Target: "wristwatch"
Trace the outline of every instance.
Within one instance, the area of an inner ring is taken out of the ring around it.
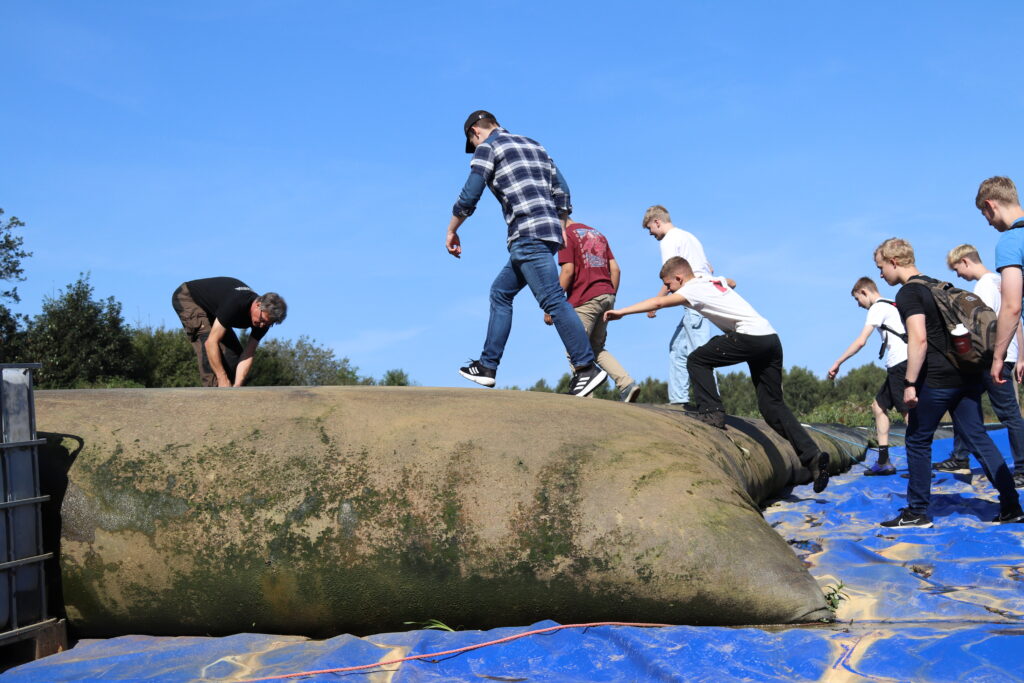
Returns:
[[[905,388],[915,387],[916,389],[916,381],[918,380],[911,380],[904,378],[903,383]]]

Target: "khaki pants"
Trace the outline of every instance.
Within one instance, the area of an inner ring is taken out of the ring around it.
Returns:
[[[209,363],[205,347],[205,343],[212,329],[212,323],[204,310],[193,301],[186,284],[182,284],[172,295],[172,306],[177,313],[196,355],[202,387],[217,387],[217,379]],[[223,366],[230,380],[234,382],[235,373],[242,350],[240,342],[232,329],[228,328],[220,343]]]
[[[587,334],[598,364],[612,377],[617,389],[622,389],[635,381],[611,353],[604,348],[607,334],[607,324],[603,319],[604,312],[614,308],[615,294],[602,294],[574,308]]]

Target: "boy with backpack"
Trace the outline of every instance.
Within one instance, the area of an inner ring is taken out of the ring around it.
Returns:
[[[987,477],[999,493],[1000,510],[993,523],[1024,522],[1024,516],[1010,471],[985,429],[981,412],[982,373],[987,364],[985,346],[994,331],[994,313],[975,297],[921,274],[916,266],[913,248],[907,241],[891,237],[876,248],[873,258],[882,278],[890,285],[902,285],[896,297],[896,304],[908,335],[908,356],[905,380],[904,402],[910,411],[906,439],[909,475],[906,505],[895,518],[881,522],[886,528],[929,527],[933,525],[928,510],[930,501],[932,440],[941,418],[948,412],[967,445],[977,456]],[[971,312],[980,323],[968,327],[966,342],[960,332],[953,338],[947,318],[958,314],[959,320],[969,322]]]
[[[1013,380],[1000,384],[993,381],[989,373],[982,373],[983,381],[996,416],[1007,429],[1014,460],[1014,483],[1017,488],[1024,486],[1024,419],[1021,415],[1016,393],[1016,386]],[[1001,283],[1000,275],[989,270],[984,266],[976,248],[968,244],[962,244],[951,250],[947,256],[947,265],[963,279],[975,282],[973,291],[981,300],[998,314],[1001,307],[1000,287]],[[953,451],[948,459],[932,466],[935,470],[952,472],[969,470],[969,451],[959,433],[955,433]],[[1019,327],[1010,343],[1000,376],[1007,381],[1012,379],[1021,339],[1021,331]]]
[[[883,476],[896,474],[896,467],[889,462],[889,410],[894,408],[907,420],[907,408],[903,400],[904,382],[907,364],[906,333],[894,301],[881,297],[874,281],[867,277],[861,277],[855,284],[851,293],[860,307],[868,310],[865,325],[860,334],[826,372],[829,379],[835,379],[842,364],[862,349],[872,333],[877,330],[882,341],[878,359],[885,358],[887,373],[886,379],[878,391],[871,406],[875,421],[878,450],[877,460],[863,474],[867,476]]]

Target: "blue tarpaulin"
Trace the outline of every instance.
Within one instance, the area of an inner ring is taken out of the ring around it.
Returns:
[[[825,493],[813,494],[809,485],[795,488],[786,498],[768,505],[764,516],[791,545],[826,592],[842,585],[836,623],[812,626],[729,628],[674,626],[659,628],[603,626],[552,631],[464,652],[386,666],[362,672],[316,674],[297,680],[316,681],[528,681],[720,680],[1024,681],[1024,525],[993,525],[988,521],[998,513],[995,493],[977,467],[970,475],[936,473],[933,482],[933,528],[890,530],[877,526],[905,504],[906,479],[899,477],[863,477],[861,465],[834,479]],[[481,631],[418,630],[365,637],[341,636],[318,642],[295,636],[241,634],[223,638],[127,636],[105,640],[82,640],[71,650],[11,670],[0,676],[4,683],[68,681],[236,681],[308,671],[358,666],[480,644],[557,624],[546,623]],[[945,458],[951,447],[949,439],[935,442],[935,461]],[[1009,451],[1005,431],[990,432],[1004,454]],[[906,471],[902,448],[893,448],[893,458],[902,474]]]

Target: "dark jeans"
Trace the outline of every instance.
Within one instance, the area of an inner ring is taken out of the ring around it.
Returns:
[[[907,507],[914,513],[927,514],[930,499],[932,444],[934,433],[943,415],[948,411],[956,428],[969,449],[976,454],[986,476],[999,493],[1001,509],[1005,511],[1016,509],[1020,504],[1008,466],[984,427],[981,406],[982,383],[980,379],[957,388],[942,388],[920,387],[918,405],[910,411],[905,440],[909,473],[907,493]]]
[[[550,315],[572,365],[577,369],[594,363],[595,357],[589,338],[573,307],[569,304],[559,283],[558,268],[552,256],[560,249],[558,244],[530,238],[522,238],[512,242],[509,247],[510,259],[493,282],[490,293],[490,317],[480,363],[489,368],[498,368],[511,329],[514,297],[524,288],[528,286],[542,309]]]
[[[1000,421],[1007,429],[1014,462],[1014,471],[1024,473],[1024,419],[1021,415],[1016,393],[1016,385],[1012,379],[1015,363],[1007,363],[1003,365],[1001,378],[1007,380],[1004,384],[996,384],[988,373],[983,374],[984,386],[989,395],[993,410]],[[966,446],[958,430],[954,429],[954,442],[952,454],[956,458],[966,460],[971,452]]]
[[[755,336],[729,332],[715,337],[689,354],[687,364],[697,406],[700,411],[725,411],[715,381],[714,369],[743,362],[747,362],[755,389],[759,410],[768,425],[791,444],[803,464],[810,466],[821,451],[784,402],[782,385],[783,351],[778,335]]]

